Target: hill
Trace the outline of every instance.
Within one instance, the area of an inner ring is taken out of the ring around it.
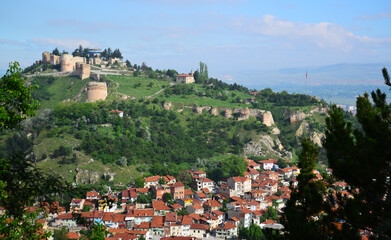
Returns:
[[[10,133],[2,139],[2,155],[11,154],[12,150],[20,149],[29,151],[35,158],[39,167],[47,171],[54,171],[69,181],[81,185],[105,184],[115,186],[123,186],[133,182],[138,176],[153,174],[180,176],[186,169],[197,168],[207,170],[208,174],[213,174],[213,170],[220,167],[233,156],[263,159],[271,158],[295,161],[301,137],[308,136],[320,145],[323,131],[327,104],[310,96],[299,94],[277,93],[268,88],[256,93],[236,84],[230,85],[214,79],[202,83],[182,84],[177,83],[162,71],[155,70],[156,75],[151,78],[146,72],[137,74],[119,69],[114,69],[100,72],[101,80],[107,83],[108,95],[106,101],[86,103],[86,86],[91,79],[82,80],[71,76],[34,76],[28,79],[30,83],[40,86],[32,94],[42,104],[36,116],[24,122],[22,131]],[[121,111],[124,116],[120,117],[117,110]],[[326,161],[323,155],[320,161]]]

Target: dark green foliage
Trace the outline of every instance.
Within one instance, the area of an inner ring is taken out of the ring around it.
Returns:
[[[91,206],[89,205],[84,205],[83,208],[83,210],[81,211],[85,212],[89,212],[91,210]]]
[[[145,182],[143,178],[144,177],[138,177],[134,179],[134,183],[136,187],[141,188],[145,187],[144,186],[144,182]]]
[[[176,70],[172,69],[168,69],[166,73],[167,76],[173,79],[177,76],[175,75],[178,75],[178,72]]]
[[[389,239],[391,235],[390,225],[391,217],[390,179],[391,171],[390,165],[391,157],[391,117],[390,106],[386,101],[386,95],[379,90],[371,93],[373,102],[372,104],[367,93],[357,98],[357,111],[356,118],[361,126],[358,128],[354,127],[352,123],[344,120],[342,109],[333,106],[330,112],[330,117],[326,119],[327,127],[325,145],[330,166],[336,178],[344,180],[352,188],[348,190],[355,198],[346,198],[342,196],[338,197],[337,202],[340,207],[337,212],[338,217],[345,220],[344,231],[357,234],[359,229],[369,229],[374,232],[374,238],[383,239]],[[386,84],[389,83],[389,77],[386,69],[382,69]]]
[[[39,64],[34,64],[24,69],[23,72],[25,74],[35,74],[33,73],[38,72],[43,71],[44,72],[48,70],[55,70],[60,71],[60,65],[54,65],[47,63],[37,63]]]
[[[53,236],[54,240],[66,240],[69,238],[66,236],[68,232],[67,226],[66,228],[65,226],[60,229],[55,229],[53,233]]]
[[[239,176],[243,176],[244,172],[247,168],[247,165],[243,158],[235,156],[231,156],[230,158],[220,161],[215,168],[208,168],[207,173],[208,177],[216,182],[221,180],[222,179],[230,177]]]
[[[163,196],[163,201],[167,203],[170,202],[174,201],[173,200],[173,195],[172,197],[171,193],[164,193]]]
[[[176,213],[178,214],[176,215],[181,216],[188,215],[189,214],[187,210],[187,208],[184,208]]]
[[[152,195],[150,194],[146,194],[142,193],[144,194],[139,194],[137,197],[136,202],[139,203],[147,204],[148,203],[152,203]]]
[[[48,90],[49,86],[53,84],[55,80],[56,79],[52,76],[36,76],[38,77],[34,77],[33,81],[31,83],[38,86],[37,88],[32,91],[32,98],[39,101],[48,100],[50,100],[50,98],[52,95]]]
[[[57,47],[52,51],[52,54],[59,56],[60,56],[60,52]]]
[[[319,102],[318,100],[311,96],[303,94],[290,94],[285,91],[281,92],[274,92],[269,88],[267,88],[260,91],[260,93],[256,95],[256,99],[259,103],[253,103],[254,107],[259,107],[262,109],[264,109],[265,102],[267,104],[273,103],[276,106],[307,106],[312,105],[323,104],[324,106],[328,105],[323,101]]]
[[[17,127],[22,120],[26,119],[30,116],[34,115],[34,111],[38,106],[37,101],[33,100],[31,96],[31,92],[36,86],[31,86],[25,87],[24,81],[21,77],[21,69],[18,62],[14,62],[9,64],[9,68],[4,76],[0,80],[0,131],[6,129],[11,129]]]
[[[266,240],[266,238],[262,230],[258,225],[251,223],[250,227],[248,228],[244,228],[244,227],[239,229],[239,239],[254,240]]]
[[[55,158],[61,156],[69,156],[71,154],[72,150],[70,147],[65,146],[61,145],[59,148],[54,150],[52,157]]]
[[[298,166],[301,170],[300,174],[297,178],[298,182],[298,187],[296,188],[291,187],[292,192],[291,196],[286,205],[282,218],[282,222],[285,228],[285,232],[284,236],[288,239],[327,239],[327,231],[331,231],[331,228],[327,226],[321,213],[325,208],[323,197],[326,189],[324,184],[320,181],[314,180],[315,176],[313,172],[319,151],[315,145],[311,144],[310,139],[303,139],[302,144],[303,149],[299,156],[299,162]]]

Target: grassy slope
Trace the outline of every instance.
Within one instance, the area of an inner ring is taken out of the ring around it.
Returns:
[[[140,175],[135,166],[121,167],[109,164],[105,165],[97,161],[87,163],[92,158],[80,151],[74,151],[77,155],[78,159],[76,163],[66,164],[58,164],[60,158],[52,160],[44,160],[39,162],[38,166],[46,171],[56,172],[69,181],[73,181],[76,174],[75,168],[85,169],[102,172],[112,172],[116,173],[114,183],[128,184],[131,178],[136,177]],[[115,85],[119,82],[118,93],[136,97],[139,99],[149,96],[157,92],[161,89],[170,86],[169,82],[151,79],[141,76],[137,77],[129,76],[117,76],[109,75],[106,79],[113,82],[109,88],[108,100],[120,98],[116,94]],[[236,98],[245,99],[251,98],[251,95],[246,94],[236,91],[226,91],[228,98],[226,101],[193,95],[180,96],[178,95],[165,96],[164,92],[156,96],[160,99],[173,102],[174,105],[183,107],[185,105],[191,106],[195,104],[199,106],[228,107],[232,108],[241,107],[247,107],[251,108],[252,104],[236,103],[233,102]],[[75,100],[77,95],[82,92],[81,97],[78,101],[85,101],[85,94],[82,90],[86,85],[87,80],[81,80],[76,77],[62,77],[56,79],[53,85],[49,87],[49,91],[52,95],[50,100],[41,103],[42,108],[53,108],[56,103],[66,100]],[[71,135],[65,133],[51,137],[44,132],[36,140],[34,150],[35,154],[40,160],[43,153],[50,154],[61,145],[69,146],[75,148],[80,142]],[[112,128],[98,128],[98,131],[102,131],[113,137]],[[192,84],[200,91],[204,91],[206,87],[199,84]],[[184,108],[183,114],[190,117],[192,110]],[[309,111],[309,107],[295,109],[307,112]],[[182,117],[179,121],[185,121],[186,117]],[[138,88],[134,88],[135,84],[140,84]],[[213,158],[207,161],[217,161]]]
[[[65,77],[57,77],[54,83],[50,86],[48,90],[51,95],[50,100],[41,102],[41,109],[48,108],[53,108],[56,103],[66,100],[75,100],[76,97],[86,85],[89,79],[82,80],[75,76],[69,76]],[[86,95],[83,91],[79,99],[82,101],[86,99]]]

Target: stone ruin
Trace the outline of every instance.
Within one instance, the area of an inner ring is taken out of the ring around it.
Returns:
[[[107,96],[107,84],[104,82],[88,82],[87,87],[87,102],[93,102],[99,100],[105,100]]]
[[[42,62],[45,63],[49,63],[53,65],[60,65],[61,72],[71,72],[71,75],[75,75],[79,76],[82,80],[90,77],[90,65],[86,63],[86,58],[84,57],[75,57],[70,54],[63,54],[60,56],[58,56],[46,51],[46,52],[42,53]]]

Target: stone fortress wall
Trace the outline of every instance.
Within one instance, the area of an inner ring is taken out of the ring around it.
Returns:
[[[84,57],[74,57],[70,54],[64,54],[60,56],[58,56],[46,51],[46,52],[42,53],[42,62],[45,63],[49,63],[53,65],[60,65],[60,71],[63,72],[72,72],[72,75],[76,75],[80,77],[81,79],[85,79],[90,77],[90,65],[86,63],[86,58]]]
[[[88,82],[87,87],[87,102],[93,102],[99,100],[105,100],[107,96],[107,86],[105,82]]]
[[[55,65],[60,65],[60,72],[71,72],[71,75],[77,75],[82,80],[90,77],[91,73],[91,69],[90,64],[87,63],[87,59],[84,57],[75,57],[70,54],[63,54],[60,56],[58,56],[46,51],[46,52],[42,53],[42,63],[49,63]],[[91,102],[99,100],[105,100],[107,96],[107,86],[105,82],[97,82],[91,81],[93,82],[88,82],[87,87],[87,102]],[[97,64],[101,63],[100,57],[96,57],[89,60],[93,64]]]

